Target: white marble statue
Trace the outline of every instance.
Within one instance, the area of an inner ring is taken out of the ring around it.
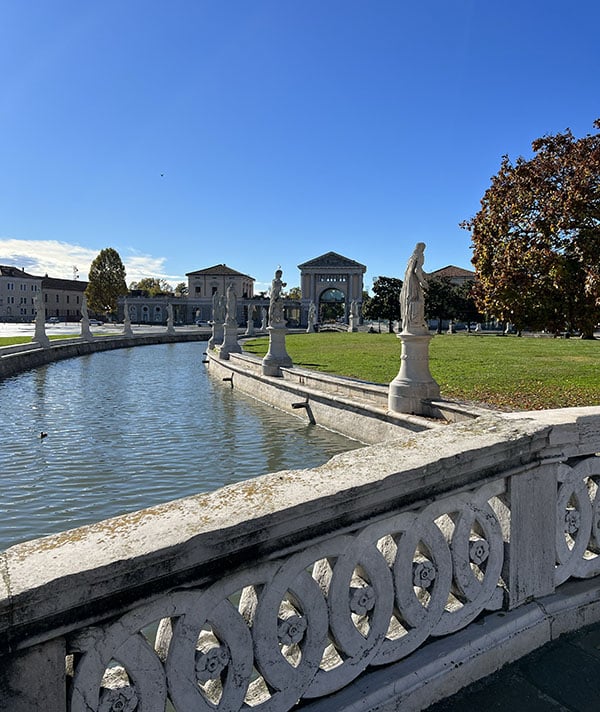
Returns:
[[[83,319],[89,319],[89,315],[87,305],[87,298],[85,294],[83,294],[82,298],[81,307],[80,311]]]
[[[282,274],[282,270],[277,268],[271,287],[269,311],[269,326],[284,326],[282,291],[287,284],[281,280]]]
[[[216,291],[213,295],[213,322],[219,324],[223,324],[225,320],[225,298]]]
[[[41,292],[37,291],[35,295],[34,300],[34,306],[36,311],[35,320],[35,330],[34,335],[32,338],[32,342],[37,342],[44,348],[48,348],[50,345],[50,341],[45,331],[45,309],[42,303],[42,299]]]
[[[423,271],[425,243],[419,242],[408,262],[400,296],[400,302],[403,333],[429,333],[425,321],[425,297],[424,292],[427,286],[427,281]]]
[[[94,337],[91,331],[90,326],[89,315],[87,305],[87,298],[85,294],[83,294],[82,299],[80,310],[82,317],[80,321],[81,325],[81,337],[87,341],[92,341]]]
[[[237,299],[235,294],[234,287],[233,283],[229,283],[226,292],[226,319],[227,323],[237,323],[236,311]]]
[[[254,321],[253,319],[254,305],[250,303],[247,306],[247,326],[245,334],[249,336],[254,335]]]
[[[316,309],[315,305],[312,300],[309,305],[308,312],[308,318],[307,333],[314,331],[314,327],[316,314]]]
[[[167,305],[167,333],[171,334],[175,333],[174,324],[174,313],[173,306],[170,301]]]
[[[129,337],[133,336],[132,328],[131,323],[131,319],[127,300],[125,297],[124,302],[124,310],[123,331],[123,335]]]

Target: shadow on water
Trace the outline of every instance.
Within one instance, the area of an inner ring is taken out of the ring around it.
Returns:
[[[0,409],[4,416],[0,452],[0,482],[3,494],[0,510],[0,550],[19,542],[232,483],[277,470],[309,468],[321,464],[337,453],[359,446],[359,444],[263,404],[216,380],[201,362],[204,345],[192,342],[109,351],[57,362],[0,382]]]

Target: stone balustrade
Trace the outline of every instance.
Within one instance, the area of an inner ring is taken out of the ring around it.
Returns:
[[[334,711],[420,709],[565,631],[599,619],[600,527],[600,408],[486,416],[339,455],[321,467],[304,471],[285,471],[9,548],[0,557],[0,709],[18,712],[43,709],[47,712],[203,710]]]

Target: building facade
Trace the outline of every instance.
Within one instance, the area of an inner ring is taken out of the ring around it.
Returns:
[[[81,321],[81,309],[83,296],[88,283],[84,281],[54,278],[46,276],[41,279],[41,285],[46,318],[53,317],[57,317],[65,321]]]
[[[359,313],[363,297],[363,276],[368,268],[364,265],[334,252],[330,252],[298,265],[301,273],[302,313],[301,323],[306,324],[308,311],[311,301],[315,304],[319,322],[337,318],[347,322],[349,317],[352,303],[357,301]]]
[[[189,324],[198,321],[206,323],[212,320],[213,300],[214,294],[225,295],[228,287],[232,285],[236,300],[237,320],[240,325],[246,323],[249,304],[254,303],[254,278],[233,269],[224,264],[220,264],[208,268],[194,271],[186,274],[188,281],[188,295],[183,297],[167,296],[163,295],[152,297],[133,291],[127,297],[127,306],[130,318],[133,323],[165,324],[168,317],[168,303],[173,305],[174,320],[176,324]],[[121,318],[125,300],[119,299],[119,314]]]
[[[426,276],[429,278],[433,278],[448,279],[453,284],[460,285],[469,282],[475,281],[476,277],[476,273],[472,271],[452,265],[450,265],[430,273]]]
[[[0,320],[7,322],[32,321],[35,317],[35,298],[42,288],[42,278],[25,272],[24,270],[16,267],[0,265]]]
[[[34,320],[36,315],[35,297],[40,293],[45,314],[45,318],[56,317],[64,321],[79,321],[81,317],[81,306],[83,294],[88,283],[84,281],[52,278],[47,275],[43,277],[30,274],[19,268],[0,265],[0,321],[11,322],[30,322]]]

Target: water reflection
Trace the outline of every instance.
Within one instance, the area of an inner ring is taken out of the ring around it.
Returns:
[[[21,541],[80,525],[277,470],[314,467],[340,452],[359,444],[266,406],[216,380],[202,364],[203,343],[167,344],[110,351],[58,362],[0,382],[0,411],[4,415],[0,449],[0,483],[3,495],[0,507],[0,550]],[[41,431],[49,434],[41,440]]]

